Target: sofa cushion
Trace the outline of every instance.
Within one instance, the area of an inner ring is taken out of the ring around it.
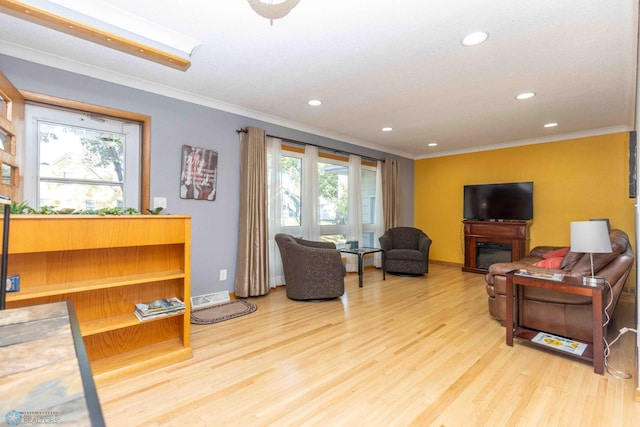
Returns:
[[[549,268],[558,269],[560,266],[564,257],[560,256],[556,257],[546,258],[533,264],[534,266],[538,267]]]
[[[569,251],[564,257],[560,266],[560,269],[567,271],[571,271],[575,265],[580,259],[584,257],[585,253],[580,253]]]
[[[393,236],[393,240],[392,244],[394,249],[412,249],[417,250],[419,243],[419,233],[408,232],[404,230],[394,230]]]
[[[423,253],[417,250],[413,249],[392,249],[385,252],[385,260],[400,260],[419,261],[423,261],[425,257]]]
[[[569,247],[565,247],[549,252],[545,253],[545,254],[541,256],[545,259],[560,257],[561,259],[566,255],[569,250]],[[556,268],[560,267],[558,266],[559,267],[554,267]]]

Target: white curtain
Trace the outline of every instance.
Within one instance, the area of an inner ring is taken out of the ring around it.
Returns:
[[[270,288],[274,288],[285,283],[281,257],[274,236],[282,231],[282,193],[281,150],[281,140],[276,138],[267,137],[267,171],[269,187],[268,188],[268,210],[269,214],[268,223],[269,276],[269,284]]]
[[[374,218],[375,224],[375,230],[374,234],[375,246],[379,248],[379,238],[385,233],[384,220],[384,212],[382,200],[383,200],[382,191],[382,161],[378,160],[377,162],[376,177],[375,202],[376,201]],[[375,253],[374,258],[374,264],[377,269],[382,267],[382,253]]]
[[[318,192],[318,147],[308,144],[305,148],[305,153],[302,164],[302,169],[303,173],[302,180],[302,209],[301,222],[304,238],[313,241],[320,241],[321,234],[318,213],[318,201],[319,197]]]
[[[360,156],[351,154],[349,158],[348,187],[348,227],[347,240],[352,241],[358,241],[358,246],[362,247],[362,207],[361,184],[361,160]],[[357,271],[357,265],[358,256],[349,254],[346,266],[348,272]]]

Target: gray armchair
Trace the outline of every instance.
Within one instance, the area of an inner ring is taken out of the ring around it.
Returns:
[[[337,298],[344,294],[344,279],[346,272],[341,255],[332,242],[315,242],[297,238],[282,233],[276,235],[275,239],[279,249],[283,265],[287,297],[296,300],[313,300]]]
[[[422,275],[428,273],[428,268],[429,252],[432,241],[424,232],[419,229],[411,227],[396,227],[388,230],[379,239],[380,244],[384,254],[382,267],[384,272],[413,275]]]

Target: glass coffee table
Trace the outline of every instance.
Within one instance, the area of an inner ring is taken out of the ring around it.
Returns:
[[[358,269],[359,283],[359,287],[363,288],[363,259],[365,255],[380,252],[382,253],[382,260],[384,266],[384,253],[381,248],[365,247],[362,247],[353,249],[347,248],[338,250],[342,253],[353,254],[358,256]],[[386,275],[383,268],[383,280],[386,280]]]

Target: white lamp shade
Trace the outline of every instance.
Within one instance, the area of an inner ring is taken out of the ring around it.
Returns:
[[[570,227],[571,251],[579,253],[611,253],[612,249],[606,221],[579,221],[577,222],[571,222]]]

